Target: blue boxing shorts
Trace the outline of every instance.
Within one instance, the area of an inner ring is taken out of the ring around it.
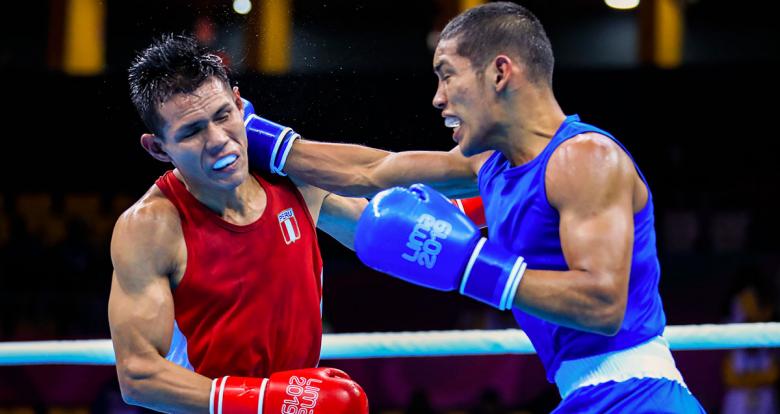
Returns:
[[[563,362],[555,376],[556,381],[563,400],[552,414],[585,413],[676,413],[706,413],[694,396],[690,393],[674,363],[665,338],[657,337],[629,349]]]
[[[587,413],[614,414],[623,413],[639,414],[650,413],[667,413],[671,414],[694,413],[705,413],[704,409],[686,387],[679,383],[668,379],[641,378],[634,378],[621,382],[610,382],[579,388],[564,399],[551,414]]]

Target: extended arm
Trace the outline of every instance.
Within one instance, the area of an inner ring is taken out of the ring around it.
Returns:
[[[357,145],[315,142],[301,140],[297,134],[289,128],[247,112],[246,126],[250,161],[255,168],[278,174],[288,174],[307,183],[334,193],[347,196],[370,196],[383,189],[395,186],[423,182],[452,197],[469,197],[477,194],[476,177],[478,170],[490,154],[489,152],[466,158],[457,147],[448,152],[438,151],[414,151],[395,153]]]
[[[381,190],[395,186],[406,186],[419,182],[426,183],[450,197],[470,197],[478,194],[476,179],[478,170],[491,153],[485,153],[469,158],[462,155],[457,146],[449,152],[437,151],[410,151],[395,153],[357,145],[314,142],[301,140],[294,144],[284,171],[303,180],[335,193],[350,196],[370,196]]]

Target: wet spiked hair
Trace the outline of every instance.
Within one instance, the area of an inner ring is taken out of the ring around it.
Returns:
[[[157,39],[147,48],[138,54],[130,67],[128,76],[131,99],[144,123],[148,129],[160,137],[163,121],[157,109],[159,105],[174,95],[181,93],[187,94],[193,92],[212,76],[222,81],[229,87],[230,83],[227,71],[220,57],[198,44],[197,40],[190,36],[167,34]]]

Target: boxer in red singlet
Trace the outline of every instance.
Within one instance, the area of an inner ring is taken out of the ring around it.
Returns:
[[[348,199],[281,177],[249,172],[243,116],[244,106],[237,88],[232,88],[220,58],[200,48],[192,38],[167,35],[139,54],[130,70],[131,98],[150,133],[141,135],[141,145],[154,158],[174,165],[116,222],[111,248],[114,269],[109,304],[109,318],[119,381],[126,402],[165,412],[258,413],[368,413],[368,402],[360,386],[339,370],[318,367],[322,330],[320,308],[322,289],[322,265],[315,230],[317,226],[351,247],[355,224],[366,202],[362,199]]]

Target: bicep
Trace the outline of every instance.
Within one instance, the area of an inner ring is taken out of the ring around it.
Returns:
[[[172,291],[170,285],[169,273],[176,256],[177,236],[168,234],[169,223],[156,219],[132,219],[120,218],[112,238],[111,253],[114,269],[109,299],[109,324],[117,358],[118,365],[132,357],[156,358],[167,354],[173,332],[174,314]]]
[[[627,275],[630,265],[633,241],[633,220],[630,203],[617,202],[601,206],[597,209],[579,208],[575,206],[570,206],[560,209],[560,225],[559,232],[563,251],[568,267],[573,270],[584,270],[590,273],[607,274],[616,276]]]
[[[622,151],[610,142],[586,140],[569,145],[562,145],[551,157],[546,176],[548,198],[560,215],[559,233],[564,256],[570,269],[586,271],[598,280],[620,288],[627,282],[630,268],[634,230],[632,200],[633,164]]]
[[[355,228],[360,217],[367,204],[367,200],[362,198],[349,198],[330,193],[323,202],[321,211],[317,226],[348,248],[354,250],[354,244]]]
[[[112,280],[112,284],[109,299],[109,322],[118,364],[124,359],[132,357],[163,357],[167,354],[172,335],[174,315],[172,294],[166,277],[159,277],[141,285],[134,282],[127,283],[127,276],[120,275],[115,271]]]

